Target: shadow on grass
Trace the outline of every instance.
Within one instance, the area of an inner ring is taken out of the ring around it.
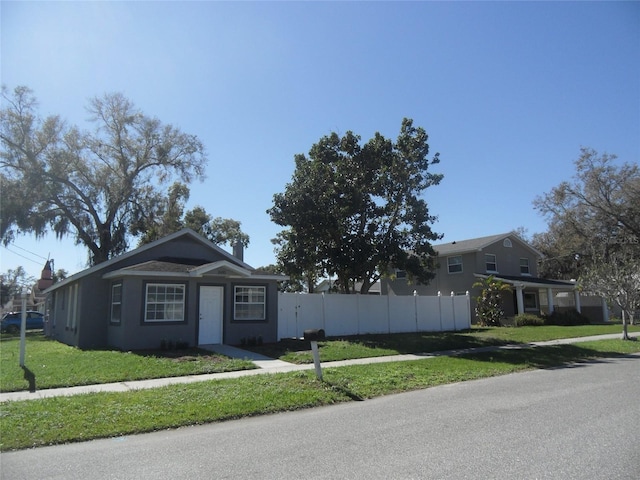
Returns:
[[[25,333],[25,337],[31,342],[38,341],[49,341],[44,335],[43,330],[27,330]],[[0,342],[20,341],[20,333],[5,333],[0,333]]]
[[[317,342],[320,348],[333,342],[344,342],[373,350],[382,349],[394,351],[398,354],[414,354],[418,352],[431,352],[500,346],[515,343],[512,341],[477,337],[466,334],[462,332],[436,333],[378,334],[330,337],[323,341]],[[311,351],[309,341],[289,338],[283,339],[276,343],[253,347],[241,347],[272,358],[280,358],[288,354]]]
[[[350,390],[340,385],[324,380],[323,382],[328,385],[331,389],[340,393],[346,396],[354,401],[365,401],[365,398],[361,397]]]
[[[610,358],[633,358],[630,354],[613,351],[596,350],[576,345],[556,345],[552,346],[543,346],[528,348],[516,348],[494,349],[490,351],[465,353],[458,355],[462,358],[486,362],[497,362],[518,365],[525,365],[538,369],[561,368],[575,368],[586,364],[606,362]]]
[[[28,367],[24,366],[22,366],[22,368],[24,372],[24,379],[28,382],[29,386],[28,388],[29,392],[34,393],[36,390],[36,379],[35,375]]]

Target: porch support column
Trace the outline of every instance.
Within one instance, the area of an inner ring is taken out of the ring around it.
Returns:
[[[552,288],[547,288],[547,293],[548,313],[549,315],[553,314],[554,310],[554,306],[553,301],[554,297]]]
[[[609,322],[609,317],[608,306],[605,298],[603,296],[601,299],[602,305],[603,322]]]
[[[516,294],[517,304],[518,314],[523,314],[524,312],[523,290],[523,285],[516,285]]]
[[[580,292],[576,289],[574,292],[575,306],[578,313],[581,313],[580,293]]]

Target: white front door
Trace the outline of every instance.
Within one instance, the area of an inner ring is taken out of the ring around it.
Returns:
[[[222,343],[223,321],[223,295],[224,287],[216,286],[201,286],[199,292],[200,292],[199,301],[199,328],[198,343],[201,345]]]

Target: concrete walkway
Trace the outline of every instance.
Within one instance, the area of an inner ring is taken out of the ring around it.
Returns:
[[[209,345],[201,347],[234,358],[241,358],[250,360],[258,367],[257,369],[218,373],[133,381],[39,390],[32,392],[27,391],[0,393],[0,402],[32,400],[73,395],[103,392],[124,392],[142,389],[158,388],[171,385],[193,383],[198,382],[264,374],[309,370],[314,370],[314,364],[297,365],[271,358],[252,352],[226,345]],[[321,363],[323,368],[340,367],[344,366],[416,360],[432,358],[443,356],[451,356],[474,352],[481,352],[511,349],[533,348],[539,346],[559,345],[620,338],[622,334],[609,334],[596,336],[562,339],[526,344],[517,344],[495,347],[486,347],[417,354],[408,354],[347,360]],[[633,337],[640,337],[640,332],[628,334]]]

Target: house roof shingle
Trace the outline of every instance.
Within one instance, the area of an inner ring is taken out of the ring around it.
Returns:
[[[541,257],[543,255],[520,238],[515,232],[509,232],[500,234],[457,241],[435,245],[433,245],[434,250],[441,256],[454,254],[458,254],[479,251],[492,244],[508,238],[518,241]]]

